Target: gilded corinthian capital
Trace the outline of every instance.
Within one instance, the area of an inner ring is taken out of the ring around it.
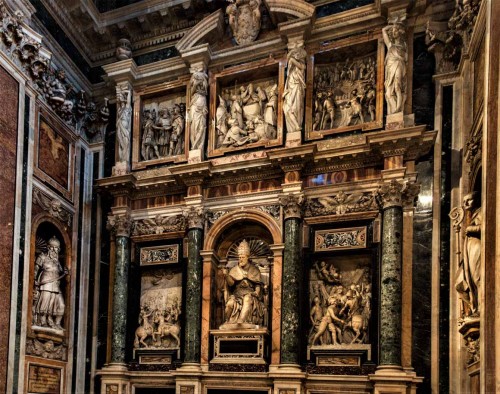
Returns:
[[[108,214],[107,229],[113,233],[117,236],[131,237],[130,236],[133,225],[133,222],[131,218],[129,213],[123,214]]]
[[[284,219],[295,218],[302,218],[303,214],[303,208],[305,201],[304,194],[286,194],[281,196],[280,196],[279,200],[280,204],[283,208],[284,212]]]
[[[384,209],[392,207],[401,207],[408,208],[412,207],[417,197],[420,190],[420,184],[413,181],[398,181],[394,179],[387,182],[382,182],[379,187],[377,192],[379,200],[383,208]]]

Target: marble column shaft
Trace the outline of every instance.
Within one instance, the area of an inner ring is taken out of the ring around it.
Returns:
[[[384,209],[383,216],[382,253],[380,301],[380,365],[388,365],[401,366],[401,328],[402,298],[402,284],[401,280],[402,258],[403,222],[402,206],[393,205]]]
[[[111,358],[111,363],[125,363],[125,358],[126,337],[127,317],[128,287],[128,274],[130,262],[129,238],[121,235],[117,235],[115,243],[116,256],[113,288],[112,335]]]
[[[282,329],[281,334],[281,364],[299,364],[300,354],[300,292],[303,277],[300,244],[300,218],[293,217],[285,220],[284,230],[285,238],[282,287],[283,291],[282,298],[281,314],[282,318],[281,325]]]
[[[191,363],[200,363],[201,325],[201,306],[202,284],[202,260],[200,254],[202,246],[202,229],[195,227],[188,230],[188,258],[187,269],[186,292],[186,312],[184,346],[184,362]]]

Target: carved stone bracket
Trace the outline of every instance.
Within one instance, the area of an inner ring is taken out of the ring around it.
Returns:
[[[186,219],[183,215],[167,216],[163,216],[159,214],[152,218],[142,219],[136,221],[132,231],[132,235],[136,236],[167,233],[171,232],[184,231],[186,227]]]
[[[377,192],[369,192],[345,193],[343,190],[334,195],[308,199],[306,205],[305,212],[305,216],[308,217],[332,215],[342,215],[355,212],[378,211],[379,207],[377,201]]]
[[[197,228],[203,229],[204,223],[206,216],[205,210],[200,206],[196,207],[191,207],[183,211],[183,216],[187,221],[187,225],[188,229]]]
[[[288,194],[280,196],[279,200],[280,204],[283,208],[284,212],[284,219],[295,218],[302,218],[303,214],[303,210],[305,199],[303,194]]]
[[[130,237],[131,232],[134,226],[134,223],[131,218],[129,212],[124,214],[112,214],[108,215],[107,229],[113,233],[118,236]]]
[[[35,186],[33,189],[33,202],[38,205],[51,216],[70,226],[72,221],[72,213],[62,207],[62,203],[60,199],[56,198],[52,198],[45,194],[39,189]]]

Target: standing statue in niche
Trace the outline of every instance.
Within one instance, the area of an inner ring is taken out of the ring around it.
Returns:
[[[118,162],[129,162],[130,146],[131,120],[132,111],[131,102],[132,95],[131,91],[127,89],[117,91],[117,115],[116,130],[118,141]]]
[[[478,201],[479,196],[474,192],[465,196],[463,203],[465,210],[470,211],[471,215],[470,223],[465,229],[465,238],[463,250],[463,257],[459,267],[456,283],[456,289],[459,293],[464,305],[464,313],[465,317],[472,316],[478,316],[480,308],[479,301],[480,272],[481,270],[481,228],[482,216],[481,207]]]
[[[304,103],[306,83],[305,82],[305,74],[306,66],[305,61],[307,54],[301,45],[289,50],[288,57],[288,74],[283,95],[283,108],[286,122],[287,132],[290,133],[300,131],[302,130],[302,126],[304,113]]]
[[[229,272],[224,271],[225,281],[224,297],[225,303],[225,322],[220,329],[237,328],[256,328],[263,325],[265,312],[263,284],[259,268],[249,261],[250,251],[250,247],[247,241],[243,239],[238,248],[238,254],[239,260],[238,265],[234,266]]]
[[[60,242],[57,238],[53,237],[48,242],[47,253],[41,253],[35,261],[35,275],[34,312],[33,321],[34,325],[52,328],[56,330],[64,330],[61,324],[64,315],[65,307],[64,297],[60,288],[60,280],[70,273],[66,267],[62,267],[59,261]]]
[[[207,101],[208,75],[202,70],[200,69],[193,72],[190,83],[191,92],[192,92],[189,114],[189,119],[191,123],[190,136],[191,150],[203,149],[205,139],[206,127],[206,119],[208,112]]]
[[[384,41],[387,48],[387,52],[385,62],[385,94],[387,105],[387,114],[390,115],[403,111],[404,104],[406,100],[406,71],[408,58],[406,36],[406,30],[402,18],[397,18],[393,23],[383,28],[382,32]]]

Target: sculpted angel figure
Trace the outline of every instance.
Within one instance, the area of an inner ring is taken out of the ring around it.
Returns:
[[[131,123],[131,117],[132,111],[131,102],[132,94],[130,90],[126,89],[117,92],[117,113],[116,132],[118,140],[118,162],[129,162]]]
[[[238,256],[239,260],[238,265],[234,266],[229,272],[224,272],[226,284],[225,295],[225,322],[221,328],[228,324],[245,324],[253,326],[258,326],[264,323],[265,306],[264,303],[263,284],[260,271],[249,259],[250,255],[250,247],[247,241],[243,240],[238,247]]]
[[[403,107],[406,99],[406,67],[408,58],[406,38],[406,30],[402,22],[398,20],[396,22],[383,28],[382,32],[384,41],[387,48],[387,52],[385,62],[385,94],[387,105],[387,114],[392,114],[403,111]]]
[[[288,74],[283,95],[284,100],[283,107],[287,128],[287,132],[291,133],[292,132],[301,131],[302,127],[304,112],[304,103],[306,83],[305,82],[305,72],[306,66],[305,61],[307,54],[305,50],[300,46],[289,51],[288,56]]]
[[[199,149],[203,150],[206,130],[206,119],[208,112],[207,102],[208,76],[203,70],[199,69],[194,72],[191,78],[190,85],[192,94],[191,98],[191,102],[189,110],[189,119],[191,123],[190,135],[191,149],[194,150]]]

